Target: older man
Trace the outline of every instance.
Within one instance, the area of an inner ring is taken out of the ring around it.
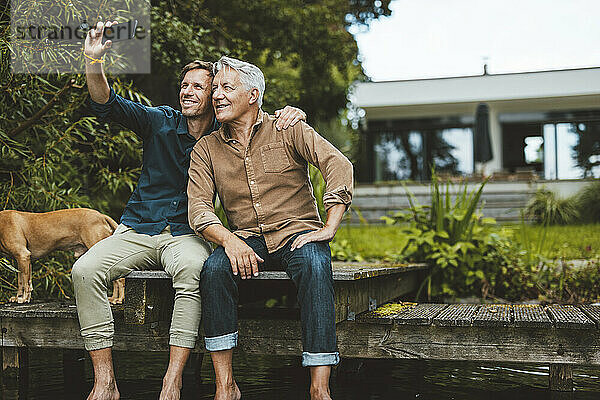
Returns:
[[[86,74],[92,109],[101,120],[119,123],[135,132],[143,141],[143,165],[138,183],[121,217],[121,223],[112,236],[99,242],[74,264],[72,274],[80,326],[85,348],[89,351],[94,370],[94,386],[87,400],[117,400],[119,395],[113,371],[111,348],[113,344],[114,326],[112,314],[106,292],[110,282],[126,275],[133,270],[163,268],[173,279],[175,298],[170,333],[170,362],[164,378],[160,400],[179,399],[183,368],[198,336],[200,305],[199,281],[202,265],[210,253],[210,245],[193,233],[188,224],[186,191],[190,152],[198,139],[220,126],[215,120],[211,103],[212,63],[195,61],[185,66],[181,73],[180,99],[181,111],[166,106],[150,107],[119,97],[109,86],[102,67],[102,57],[111,45],[110,41],[102,44],[103,23],[99,23],[97,27],[89,32],[85,42]],[[290,107],[282,115],[281,127],[305,117],[304,112]]]
[[[232,364],[232,350],[237,344],[237,299],[239,279],[248,279],[258,274],[260,263],[265,262],[271,267],[284,269],[297,286],[301,315],[303,352],[302,364],[311,368],[311,400],[330,399],[328,384],[331,367],[339,362],[336,342],[333,281],[329,245],[351,200],[353,183],[352,164],[339,151],[304,122],[282,131],[276,130],[275,119],[262,111],[261,107],[265,84],[262,72],[255,65],[223,56],[215,65],[212,100],[217,120],[222,123],[221,128],[198,141],[191,154],[188,189],[190,223],[196,233],[219,246],[204,264],[200,281],[206,349],[211,352],[216,378],[216,400],[238,400],[241,395],[233,377]],[[320,219],[308,174],[308,163],[315,165],[323,174],[326,184],[324,202],[328,220],[324,226]],[[213,203],[216,193],[220,198],[233,233],[223,227],[214,213]]]

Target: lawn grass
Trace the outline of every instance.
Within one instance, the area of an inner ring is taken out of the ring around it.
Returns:
[[[572,225],[543,227],[538,225],[529,225],[524,228],[527,232],[527,236],[531,238],[530,241],[533,242],[534,248],[538,247],[537,242],[546,229],[546,235],[545,240],[541,246],[540,252],[543,256],[554,259],[558,258],[573,259],[588,259],[600,257],[600,224],[591,224],[587,225]],[[509,227],[514,230],[516,240],[523,241],[522,226],[518,225]]]
[[[552,226],[545,228],[540,226],[532,225],[525,226],[526,233],[531,243],[528,248],[539,249],[540,253],[547,258],[584,259],[600,258],[600,224],[584,225]],[[397,248],[397,227],[385,225],[376,225],[354,226],[342,225],[336,235],[336,240],[347,240],[353,250],[357,251],[366,259],[382,259],[388,254],[398,253],[400,249]],[[524,237],[521,225],[505,225],[513,231],[513,237],[515,241],[523,241]],[[543,233],[546,228],[546,238],[540,246],[538,240]]]

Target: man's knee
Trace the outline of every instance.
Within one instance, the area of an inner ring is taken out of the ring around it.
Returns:
[[[201,284],[206,282],[206,283],[227,278],[231,275],[231,265],[228,257],[222,247],[219,247],[210,255],[204,264],[201,273]]]
[[[177,268],[175,273],[173,276],[173,283],[175,287],[179,283],[191,284],[195,284],[197,286],[200,276],[201,270],[206,259],[191,257],[184,256],[179,260]]]
[[[82,285],[96,281],[102,277],[101,270],[101,266],[99,260],[86,254],[83,254],[80,258],[76,260],[73,266],[71,271],[72,279],[74,285]]]
[[[332,275],[330,249],[327,243],[319,242],[310,242],[298,249],[294,250],[294,256],[299,258],[299,260],[303,265],[306,272],[310,271],[310,274],[319,277],[328,277]]]

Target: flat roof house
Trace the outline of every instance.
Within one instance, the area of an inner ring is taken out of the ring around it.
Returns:
[[[360,149],[356,166],[357,187],[353,206],[361,212],[362,219],[376,224],[381,216],[408,206],[405,189],[393,181],[408,180],[414,182],[408,187],[422,205],[429,203],[429,187],[419,182],[430,180],[432,164],[440,175],[451,178],[469,177],[473,189],[482,175],[492,175],[493,179],[484,189],[485,214],[505,221],[519,221],[521,209],[538,189],[544,187],[565,196],[575,194],[585,183],[582,178],[600,177],[600,68],[580,69],[398,81],[357,83],[354,93],[354,104],[364,110],[366,123],[361,130]],[[493,158],[484,163],[475,163],[473,140],[476,108],[482,103],[487,105],[489,136]]]
[[[485,174],[530,172],[545,180],[600,177],[600,149],[585,144],[600,141],[600,68],[579,69],[430,79],[357,83],[354,104],[366,111],[366,125],[361,134],[361,158],[358,163],[357,174],[359,182],[367,183],[409,179],[427,181],[431,165],[435,165],[437,170],[454,175],[468,176],[483,169]],[[489,106],[489,126],[493,158],[482,166],[473,162],[473,129],[476,108],[481,102]]]

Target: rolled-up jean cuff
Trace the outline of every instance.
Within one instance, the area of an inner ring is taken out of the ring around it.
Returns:
[[[238,338],[238,332],[226,334],[221,336],[213,337],[206,337],[204,338],[206,350],[210,352],[218,351],[227,350],[231,349],[237,346]]]
[[[111,347],[113,346],[113,340],[111,339],[84,339],[84,346],[87,351],[91,351],[98,350]]]
[[[337,365],[340,361],[340,357],[338,352],[330,353],[315,353],[303,352],[302,357],[302,367],[309,367],[316,366]]]
[[[189,339],[174,337],[170,337],[169,344],[170,346],[174,346],[193,349],[194,347],[195,349],[196,341],[195,339]]]

